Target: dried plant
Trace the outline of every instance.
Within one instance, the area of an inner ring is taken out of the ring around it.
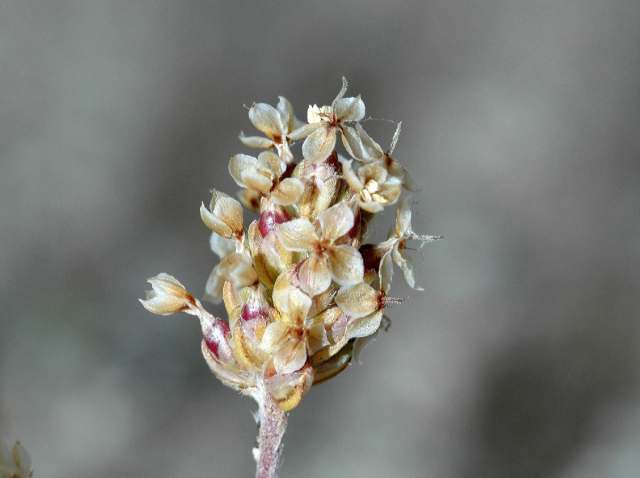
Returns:
[[[408,285],[417,290],[411,265],[405,254],[409,240],[431,242],[439,237],[418,235],[412,231],[409,201],[401,197],[404,189],[409,189],[406,170],[392,157],[400,131],[399,123],[387,152],[370,137],[359,122],[365,117],[365,105],[360,97],[345,97],[347,83],[344,79],[341,90],[329,106],[309,106],[306,125],[296,118],[290,102],[281,96],[276,107],[257,102],[249,110],[249,120],[265,136],[239,136],[247,147],[265,150],[256,157],[238,153],[229,160],[229,172],[240,188],[239,201],[214,189],[209,206],[200,206],[201,219],[211,231],[211,249],[221,258],[206,283],[204,299],[216,303],[223,301],[229,320],[213,317],[177,279],[164,273],[148,280],[152,287],[142,305],[159,316],[182,312],[198,317],[202,330],[202,354],[214,374],[226,385],[254,399],[258,403],[259,443],[254,452],[258,478],[271,478],[277,474],[288,412],[295,408],[312,385],[327,380],[347,368],[355,352],[381,327],[385,305],[398,300],[388,297],[394,265],[400,268]],[[377,245],[364,243],[367,227],[374,215],[397,203],[395,227],[387,239]],[[259,215],[245,231],[243,206]],[[302,161],[296,162],[291,146],[302,139]],[[337,135],[350,158],[343,156],[336,151]]]

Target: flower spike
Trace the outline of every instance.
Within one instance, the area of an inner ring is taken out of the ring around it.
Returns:
[[[408,285],[417,290],[413,269],[406,255],[408,241],[433,242],[442,237],[414,233],[411,210],[403,193],[409,186],[406,171],[394,157],[402,124],[398,123],[387,152],[359,124],[365,116],[365,104],[360,96],[347,96],[348,81],[344,77],[339,92],[328,105],[307,107],[307,123],[300,122],[287,98],[279,97],[276,107],[258,101],[249,108],[249,121],[264,136],[239,136],[243,145],[262,150],[256,156],[242,153],[230,157],[227,170],[240,189],[239,200],[214,189],[208,206],[202,203],[199,216],[210,231],[210,247],[217,260],[207,280],[203,299],[224,305],[226,318],[215,317],[174,277],[164,272],[148,280],[151,286],[141,304],[152,313],[163,316],[184,313],[198,318],[202,335],[201,354],[212,372],[222,383],[257,402],[258,447],[253,450],[258,478],[274,478],[278,468],[288,413],[297,407],[312,387],[346,370],[363,346],[388,326],[387,309],[405,300],[390,296],[394,267],[400,268]],[[379,243],[364,243],[368,226],[375,216],[397,203],[395,224],[387,239]],[[258,214],[245,228],[243,206]],[[301,147],[294,153],[294,142],[303,140]]]

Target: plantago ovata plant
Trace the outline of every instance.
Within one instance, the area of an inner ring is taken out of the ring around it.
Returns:
[[[400,130],[399,123],[387,152],[370,137],[359,122],[365,117],[365,105],[360,97],[345,97],[347,83],[344,79],[341,90],[329,106],[309,106],[306,125],[295,117],[291,104],[281,96],[276,107],[256,102],[249,110],[249,121],[265,136],[239,136],[245,146],[262,150],[256,157],[240,153],[229,160],[228,170],[241,189],[237,200],[214,189],[208,208],[202,203],[200,213],[203,222],[211,231],[211,248],[220,259],[206,283],[204,299],[214,303],[223,302],[228,319],[214,317],[176,278],[164,273],[149,279],[152,289],[141,304],[154,314],[167,315],[182,312],[198,317],[203,335],[201,351],[212,372],[226,385],[254,399],[258,405],[258,447],[252,452],[257,463],[256,478],[273,478],[277,474],[288,413],[298,405],[311,386],[337,375],[349,365],[355,349],[380,329],[386,305],[398,300],[388,297],[394,265],[400,268],[409,287],[416,288],[412,267],[405,254],[408,241],[432,242],[440,237],[415,234],[412,229],[409,202],[401,195],[409,186],[406,172],[393,156]],[[378,244],[365,243],[367,226],[375,215],[396,204],[396,225],[387,239]],[[245,229],[244,207],[258,215]],[[302,140],[302,160],[297,160],[291,146]],[[337,151],[338,135],[348,157]]]

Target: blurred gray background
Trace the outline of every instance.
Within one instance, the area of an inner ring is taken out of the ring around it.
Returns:
[[[253,131],[242,105],[287,95],[303,118],[308,103],[327,102],[338,92],[340,75],[350,78],[352,93],[362,93],[370,115],[405,122],[397,153],[422,189],[416,194],[416,231],[444,234],[447,239],[416,254],[417,276],[427,291],[414,294],[397,279],[394,295],[409,296],[405,304],[392,308],[393,327],[365,350],[360,362],[336,379],[313,389],[290,419],[282,477],[489,477],[634,478],[640,473],[640,342],[638,261],[640,253],[640,3],[633,1],[560,0],[269,2],[194,0],[1,0],[0,11],[0,435],[22,440],[32,455],[37,477],[249,477],[254,467],[249,451],[257,434],[250,414],[253,404],[218,384],[199,355],[199,330],[193,319],[154,317],[137,304],[149,276],[166,270],[199,293],[214,262],[197,208],[213,185],[231,193],[236,190],[226,172],[227,157],[245,150],[236,138],[239,130]],[[372,120],[365,126],[387,145],[394,125]]]

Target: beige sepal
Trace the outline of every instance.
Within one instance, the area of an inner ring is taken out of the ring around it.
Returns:
[[[204,203],[201,204],[200,211],[201,218],[207,227],[221,236],[225,238],[241,238],[243,234],[243,216],[242,205],[236,200],[224,193],[213,190],[209,208],[205,207]]]

